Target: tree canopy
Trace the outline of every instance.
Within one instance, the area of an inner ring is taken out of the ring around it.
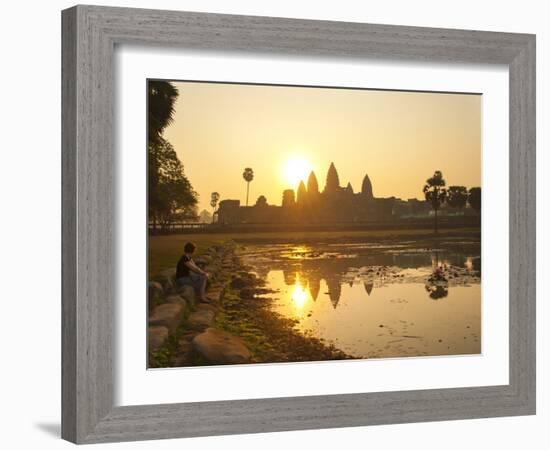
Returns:
[[[465,208],[468,197],[468,192],[465,186],[449,186],[447,193],[447,202],[449,206],[460,209]]]
[[[163,136],[163,132],[173,120],[175,102],[179,94],[177,88],[169,82],[152,80],[148,84],[148,207],[149,217],[155,228],[158,221],[163,226],[176,219],[184,220],[197,217],[197,210],[198,196],[184,172],[184,168],[173,147]]]
[[[160,136],[157,141],[149,146],[149,181],[149,215],[162,223],[168,222],[176,216],[183,219],[196,216],[197,196],[184,172],[184,168],[171,144]],[[155,177],[155,182],[151,181]]]
[[[148,82],[148,139],[149,143],[155,142],[161,137],[163,132],[168,125],[173,122],[174,106],[179,93],[176,87],[171,83],[164,81],[157,81],[153,80]]]
[[[481,209],[481,188],[479,187],[473,187],[469,190],[468,201],[468,202],[473,209],[478,213]]]
[[[255,205],[259,207],[261,207],[268,206],[267,199],[264,195],[260,195],[257,200]]]
[[[447,196],[447,192],[445,188],[446,184],[441,171],[435,171],[433,176],[426,180],[426,183],[423,189],[424,194],[426,199],[431,205],[436,212],[445,201]]]
[[[437,213],[441,206],[446,200],[447,196],[447,192],[445,188],[446,183],[444,179],[441,171],[435,171],[433,176],[427,179],[423,189],[426,201],[428,201],[434,211],[434,216],[435,220],[434,225],[434,230],[436,234],[438,230],[438,217]]]

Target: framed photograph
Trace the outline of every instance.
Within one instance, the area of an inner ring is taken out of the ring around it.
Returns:
[[[76,6],[63,12],[63,343],[62,436],[76,444],[535,414],[535,39],[534,35],[87,6]]]

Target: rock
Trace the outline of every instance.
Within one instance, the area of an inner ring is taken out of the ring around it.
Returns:
[[[240,364],[250,362],[251,355],[249,350],[241,339],[224,331],[213,328],[209,328],[194,338],[192,342],[193,349],[211,363],[228,364]]]
[[[183,307],[184,311],[188,309],[188,304],[186,300],[182,296],[178,295],[171,295],[166,298],[166,302],[168,303],[172,303],[181,305]]]
[[[162,286],[164,293],[168,293],[173,291],[175,286],[175,282],[176,268],[173,269],[166,269],[157,274],[154,278],[154,282],[155,281],[159,282]]]
[[[198,330],[203,330],[209,327],[212,323],[215,315],[215,310],[208,308],[202,308],[207,305],[198,305],[197,311],[196,311],[191,314],[188,319],[188,324],[190,328]]]
[[[197,300],[194,288],[191,286],[186,285],[182,287],[178,288],[178,294],[186,300],[189,305],[195,305]]]
[[[178,346],[175,356],[174,354],[173,365],[174,367],[178,367],[190,365],[192,361],[192,350],[193,350],[191,342],[189,340],[181,339],[178,342]]]
[[[148,347],[149,351],[153,351],[159,349],[165,342],[167,338],[169,333],[167,328],[163,326],[148,326]]]
[[[202,268],[204,268],[209,262],[209,258],[203,255],[199,256],[201,257],[194,258],[194,261],[196,265]]]
[[[199,303],[201,304],[197,305],[196,310],[199,311],[206,310],[211,311],[215,314],[217,312],[217,308],[214,306],[208,303]]]
[[[223,295],[223,287],[214,287],[207,292],[207,296],[212,302],[213,303],[218,303],[221,299]]]
[[[195,331],[188,331],[183,334],[182,333],[181,339],[189,341],[193,341],[192,340],[197,334],[197,332]]]
[[[183,352],[188,352],[192,351],[192,345],[190,341],[183,338],[180,338],[178,342],[178,349],[177,351],[178,353]]]
[[[163,297],[164,293],[162,285],[158,282],[154,281],[150,281],[148,284],[148,296],[149,302],[153,302],[157,300],[159,300]]]
[[[175,330],[181,322],[183,317],[184,309],[182,305],[177,303],[166,303],[155,307],[149,318],[149,326],[165,326],[170,332],[174,332]]]

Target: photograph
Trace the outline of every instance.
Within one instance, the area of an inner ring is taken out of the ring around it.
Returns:
[[[191,80],[147,79],[147,221],[147,365],[148,369],[239,364],[286,363],[482,354],[481,229],[482,94],[474,92],[442,92],[372,89],[361,87],[284,85]]]

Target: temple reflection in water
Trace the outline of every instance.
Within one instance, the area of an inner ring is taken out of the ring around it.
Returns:
[[[443,280],[431,280],[430,273],[442,267],[456,266],[480,273],[480,258],[453,253],[436,251],[409,252],[405,251],[383,252],[362,251],[358,249],[355,254],[351,249],[346,256],[336,252],[314,250],[307,246],[295,246],[280,252],[280,256],[271,259],[268,263],[255,265],[259,277],[266,279],[270,271],[281,271],[284,281],[284,285],[288,287],[295,304],[303,304],[309,297],[314,303],[322,293],[329,298],[334,310],[341,300],[344,283],[352,288],[356,283],[362,284],[365,298],[370,297],[376,288],[401,280],[385,276],[383,267],[397,267],[402,270],[409,269],[413,272],[423,267],[425,274],[425,290],[428,298],[435,300],[447,297],[449,288]],[[357,272],[362,268],[373,273],[368,279],[363,279]]]
[[[297,330],[321,339],[356,357],[380,357],[455,354],[477,354],[480,350],[480,281],[481,261],[478,242],[461,239],[460,241],[439,241],[437,248],[415,241],[385,242],[329,242],[314,244],[294,244],[273,242],[268,244],[251,243],[242,248],[248,257],[247,262],[266,283],[266,298],[273,299],[270,308],[292,321]]]

